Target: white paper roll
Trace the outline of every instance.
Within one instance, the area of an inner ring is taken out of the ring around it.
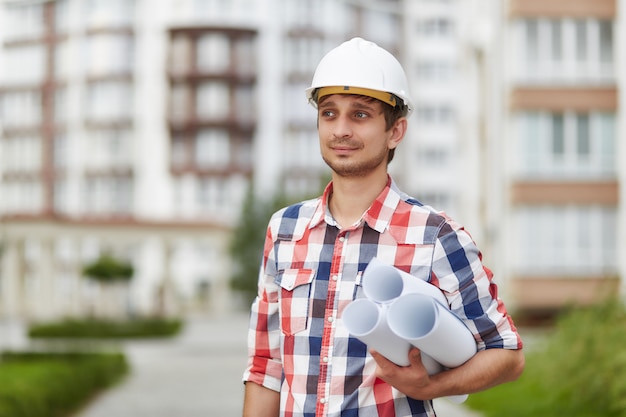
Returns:
[[[349,304],[344,310],[342,316],[343,322],[349,333],[391,361],[400,366],[409,366],[409,362],[408,353],[411,348],[411,344],[407,341],[400,338],[389,329],[386,315],[388,308],[386,305],[379,304],[367,299],[358,299]],[[426,354],[422,354],[421,359],[424,366],[430,375],[441,372],[443,366]]]
[[[389,329],[386,317],[386,312],[387,308],[368,299],[364,298],[355,300],[346,306],[342,314],[343,322],[349,333],[399,366],[405,366],[409,365],[408,355],[411,345],[408,341],[402,339],[395,334]]]
[[[403,295],[390,304],[386,317],[389,327],[396,336],[412,344],[444,366],[450,368],[458,367],[471,358],[477,351],[476,342],[471,332],[457,316],[430,296],[414,293]]]
[[[433,285],[383,262],[374,257],[364,271],[362,278],[362,285],[365,296],[370,299],[379,303],[389,303],[404,294],[413,293],[419,293],[429,295],[444,305],[447,305],[447,300],[441,290]]]

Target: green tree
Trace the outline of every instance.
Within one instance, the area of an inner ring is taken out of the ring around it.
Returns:
[[[84,276],[96,282],[98,289],[98,294],[93,302],[92,309],[92,314],[100,315],[113,316],[128,315],[130,308],[129,283],[134,274],[134,268],[132,264],[123,260],[118,259],[107,253],[104,253],[96,260],[84,266],[82,271]]]
[[[103,254],[92,263],[86,265],[83,269],[83,274],[87,277],[103,283],[108,283],[118,281],[128,281],[132,278],[134,271],[132,264],[115,258],[109,254]]]
[[[289,201],[285,195],[281,193],[268,200],[263,200],[256,197],[253,188],[249,187],[243,206],[239,223],[235,230],[229,249],[234,265],[234,273],[230,281],[230,285],[233,290],[240,292],[247,304],[251,303],[257,293],[257,287],[258,275],[263,253],[263,246],[268,222],[272,214],[281,208],[289,205]]]
[[[310,194],[293,195],[288,196],[282,191],[272,197],[266,199],[258,198],[252,186],[248,188],[247,194],[244,200],[239,222],[235,230],[230,245],[229,250],[234,266],[234,272],[230,280],[231,289],[241,293],[248,306],[257,295],[258,276],[263,254],[263,246],[269,220],[272,214],[282,208],[303,200],[314,198],[322,194],[325,187],[331,180],[331,176],[329,174],[320,176],[318,190]]]

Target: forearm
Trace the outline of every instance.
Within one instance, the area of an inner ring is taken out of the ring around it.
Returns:
[[[386,359],[376,352],[372,351],[373,356],[377,363],[377,376],[411,398],[425,400],[448,396],[468,394],[484,390],[505,382],[513,381],[521,375],[524,367],[524,356],[521,350],[490,349],[479,352],[463,365],[434,375],[429,376],[421,361],[419,349],[412,349],[409,354],[410,366],[401,367]]]
[[[524,353],[520,350],[496,349],[488,349],[477,353],[467,362],[459,367],[445,371],[430,377],[430,383],[434,391],[433,398],[452,395],[467,394],[481,391],[495,386],[504,383],[516,380],[522,373],[524,366]]]
[[[243,412],[243,417],[278,417],[279,415],[280,398],[279,393],[255,383],[251,382],[247,382],[245,385]]]

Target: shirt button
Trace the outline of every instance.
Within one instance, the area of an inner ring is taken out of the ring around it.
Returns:
[[[326,402],[326,398],[321,398],[320,401],[320,403],[325,404]]]
[[[342,235],[339,239],[340,242],[344,242],[345,241],[345,237],[343,236]]]
[[[333,281],[337,281],[338,280],[338,276],[337,275],[333,275],[332,278]]]
[[[327,321],[332,323],[334,320],[334,318],[332,317],[328,317]]]
[[[328,363],[329,362],[329,358],[328,357],[324,357],[323,360],[324,363]]]

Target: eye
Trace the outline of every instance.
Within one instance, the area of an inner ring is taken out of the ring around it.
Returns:
[[[369,114],[363,111],[359,111],[355,112],[355,118],[360,119],[364,119],[369,117]]]
[[[319,112],[322,117],[332,117],[334,116],[334,112],[331,110],[323,110]]]

